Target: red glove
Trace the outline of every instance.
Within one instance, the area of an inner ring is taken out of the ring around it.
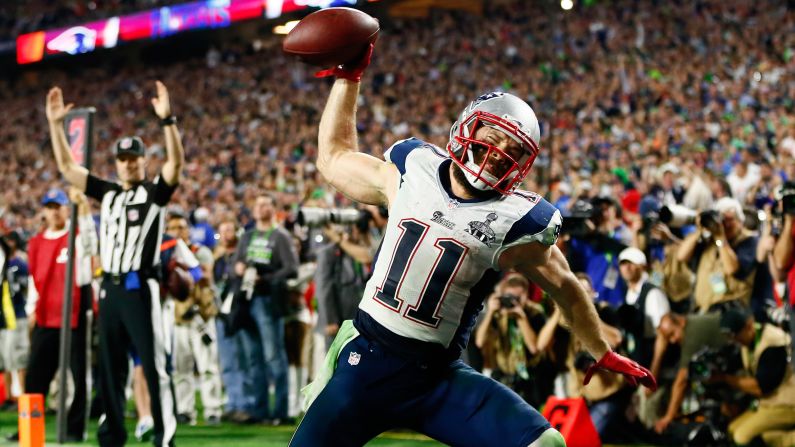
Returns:
[[[609,351],[596,363],[587,369],[583,384],[587,386],[592,376],[595,371],[600,368],[610,371],[621,373],[631,385],[636,386],[640,383],[653,391],[657,389],[656,380],[649,370],[640,365],[636,362],[620,355],[612,351]]]
[[[338,66],[328,69],[316,72],[314,76],[317,78],[332,76],[349,80],[353,82],[360,82],[363,73],[370,63],[374,47],[374,43],[371,43],[358,60],[357,62]]]

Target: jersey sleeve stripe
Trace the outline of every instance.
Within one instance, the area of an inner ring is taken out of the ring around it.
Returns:
[[[520,219],[514,223],[506,235],[503,245],[508,245],[516,241],[523,236],[528,235],[535,235],[545,230],[548,226],[554,215],[557,210],[552,204],[547,201],[542,199],[534,206]]]
[[[385,159],[396,165],[401,175],[405,175],[406,171],[406,161],[409,154],[415,149],[423,145],[423,141],[416,138],[411,138],[399,141],[390,147],[384,154]]]

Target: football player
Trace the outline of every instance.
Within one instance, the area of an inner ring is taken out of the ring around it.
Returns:
[[[484,94],[467,106],[453,125],[446,150],[414,138],[394,143],[381,160],[358,151],[355,117],[360,78],[372,55],[372,45],[357,64],[332,68],[316,75],[336,77],[320,122],[317,167],[329,183],[355,201],[389,207],[389,218],[383,241],[355,320],[343,324],[327,356],[325,369],[306,391],[307,412],[293,437],[291,446],[360,446],[384,431],[398,427],[414,429],[446,444],[461,446],[563,446],[565,440],[539,413],[508,388],[480,374],[459,360],[483,302],[500,271],[516,270],[545,289],[556,301],[572,330],[595,359],[599,359],[585,377],[586,384],[596,367],[622,373],[630,383],[656,388],[655,379],[648,370],[610,350],[599,329],[599,321],[593,304],[555,243],[561,227],[561,213],[539,195],[517,189],[539,152],[540,127],[532,108],[514,95],[498,92]]]

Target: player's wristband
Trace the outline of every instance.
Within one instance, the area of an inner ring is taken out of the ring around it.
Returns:
[[[167,117],[160,120],[160,127],[164,127],[172,125],[175,125],[177,122],[177,117],[173,115]]]

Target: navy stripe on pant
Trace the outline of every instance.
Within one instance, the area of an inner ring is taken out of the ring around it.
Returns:
[[[526,447],[551,426],[539,413],[507,387],[478,373],[460,360],[444,365],[430,365],[399,357],[359,335],[341,351],[336,370],[330,382],[310,407],[289,444],[294,447],[343,446],[360,446],[384,431],[396,428],[409,428],[447,444],[457,446]]]

